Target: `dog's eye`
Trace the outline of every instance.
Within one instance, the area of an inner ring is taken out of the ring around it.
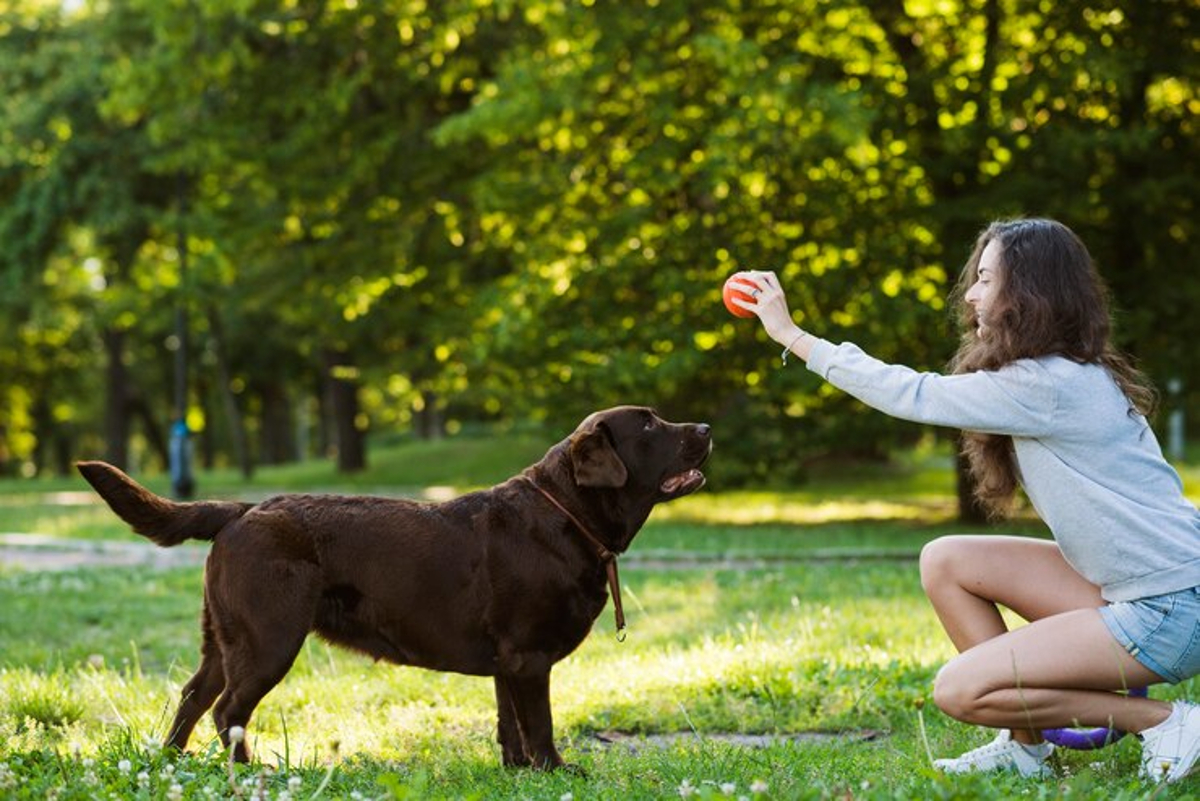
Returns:
[[[655,426],[656,422],[654,418],[650,417],[645,419],[644,427],[644,431],[648,431],[652,430]]]

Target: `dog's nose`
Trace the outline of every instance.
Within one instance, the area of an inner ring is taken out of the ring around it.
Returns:
[[[696,431],[699,436],[707,438],[711,435],[711,427],[707,424],[698,424],[696,427]]]

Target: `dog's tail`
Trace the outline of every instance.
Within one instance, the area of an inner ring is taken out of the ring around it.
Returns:
[[[118,516],[132,527],[135,532],[150,539],[160,546],[170,547],[189,539],[210,540],[226,525],[244,515],[253,505],[248,503],[211,501],[180,503],[158,496],[136,482],[116,467],[100,461],[77,462],[77,469]]]

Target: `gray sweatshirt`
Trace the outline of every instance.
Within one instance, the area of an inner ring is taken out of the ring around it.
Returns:
[[[1141,414],[1129,414],[1130,403],[1103,366],[1077,363],[1059,356],[1019,360],[999,370],[953,375],[920,372],[876,360],[851,343],[836,345],[817,338],[808,359],[809,369],[863,402],[894,417],[923,423],[1012,436],[1021,483],[1033,506],[1051,530],[1070,566],[1098,587],[1109,602],[1137,599],[1200,586],[1200,512],[1184,495],[1179,475],[1164,458],[1154,433]]]

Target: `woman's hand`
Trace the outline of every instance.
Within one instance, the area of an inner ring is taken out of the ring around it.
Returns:
[[[755,289],[748,293],[753,296],[754,302],[743,301],[735,295],[732,299],[733,303],[754,313],[759,319],[767,333],[773,340],[786,347],[792,343],[804,332],[793,321],[787,303],[786,296],[774,271],[743,271],[740,275],[754,285]]]

